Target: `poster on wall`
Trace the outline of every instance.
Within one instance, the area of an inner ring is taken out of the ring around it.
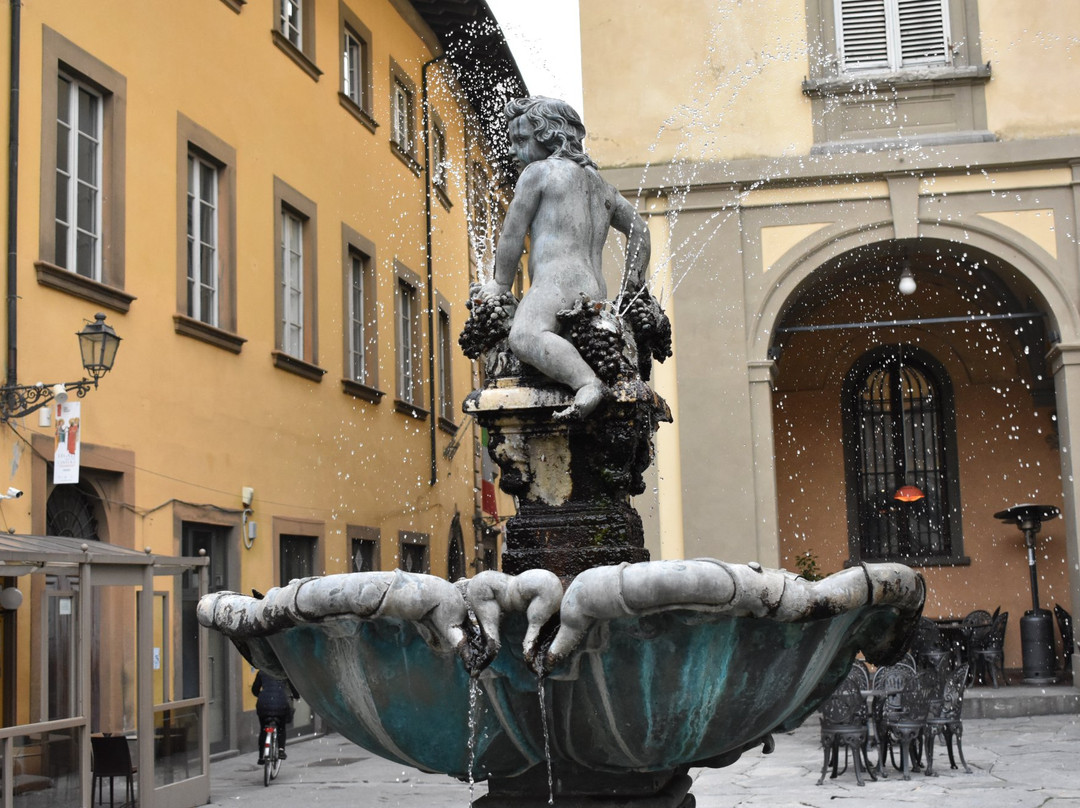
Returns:
[[[79,483],[79,475],[81,435],[81,402],[65,402],[54,406],[55,444],[53,474],[53,484]]]

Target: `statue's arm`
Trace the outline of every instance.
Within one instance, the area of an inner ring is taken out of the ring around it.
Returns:
[[[491,290],[494,294],[500,294],[509,290],[517,273],[525,245],[525,239],[541,200],[543,180],[542,164],[531,164],[522,171],[516,186],[514,197],[508,208],[496,249],[494,277],[491,283],[495,288]]]
[[[636,211],[631,203],[613,189],[615,199],[612,226],[627,237],[625,268],[623,275],[623,286],[620,292],[634,292],[644,286],[651,253],[651,237],[645,221]]]

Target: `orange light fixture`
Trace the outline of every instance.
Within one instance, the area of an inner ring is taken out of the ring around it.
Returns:
[[[918,501],[925,498],[924,492],[915,485],[904,485],[895,492],[894,497],[895,500],[909,503]]]

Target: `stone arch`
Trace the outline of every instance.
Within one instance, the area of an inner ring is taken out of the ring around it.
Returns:
[[[1080,340],[1080,311],[1072,301],[1060,277],[1062,273],[1057,260],[1032,242],[998,223],[975,216],[962,225],[948,222],[920,224],[918,238],[934,238],[957,245],[978,248],[997,257],[1017,270],[1040,295],[1042,307],[1050,320],[1052,330],[1060,342],[1072,344]],[[786,306],[816,271],[833,259],[853,249],[894,240],[892,221],[881,221],[855,228],[826,228],[808,238],[801,248],[790,250],[770,272],[772,283],[752,317],[747,357],[752,362],[765,361]]]

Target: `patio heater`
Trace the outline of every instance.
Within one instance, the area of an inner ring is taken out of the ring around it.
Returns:
[[[1020,621],[1022,648],[1023,682],[1033,684],[1049,684],[1056,681],[1055,669],[1057,660],[1052,615],[1048,610],[1042,610],[1039,605],[1038,584],[1035,553],[1036,536],[1043,522],[1057,517],[1061,511],[1055,506],[1023,504],[995,513],[994,517],[1008,523],[1016,524],[1024,535],[1028,557],[1033,609],[1026,612]]]

